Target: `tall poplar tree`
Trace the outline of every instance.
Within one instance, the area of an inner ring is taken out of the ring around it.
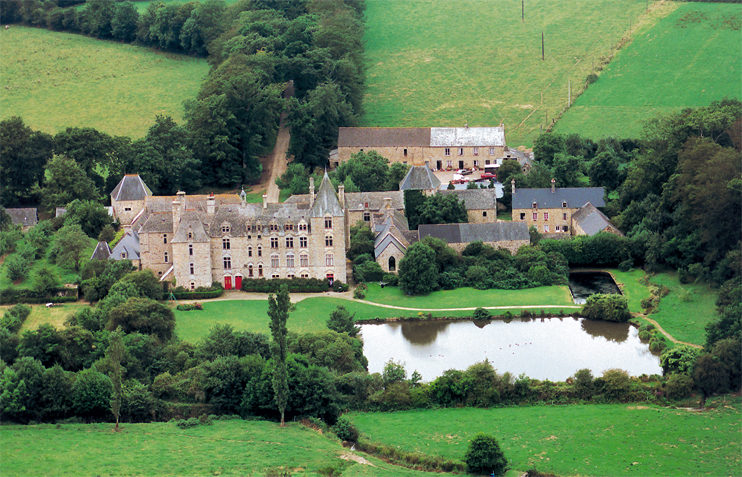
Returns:
[[[272,383],[276,402],[281,416],[281,427],[285,427],[284,415],[289,396],[287,367],[286,363],[287,353],[287,329],[286,324],[291,305],[287,285],[282,285],[275,297],[271,293],[269,296],[269,307],[268,314],[271,320],[270,327],[273,339],[272,352],[275,363]]]
[[[116,420],[115,431],[119,431],[120,410],[122,402],[122,377],[124,369],[121,365],[125,352],[122,336],[123,332],[119,326],[110,336],[110,344],[106,351],[106,355],[108,356],[111,362],[112,369],[110,377],[113,385],[113,395],[111,399],[111,410]]]

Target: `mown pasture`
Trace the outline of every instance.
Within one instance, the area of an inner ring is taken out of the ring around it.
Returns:
[[[561,133],[576,133],[595,139],[608,136],[621,137],[638,137],[644,121],[660,115],[666,115],[684,108],[705,106],[718,99],[742,97],[742,56],[739,51],[742,40],[742,11],[738,4],[706,3],[678,3],[678,8],[651,28],[635,34],[632,43],[618,53],[601,74],[599,80],[587,89],[557,123],[555,131]]]
[[[370,463],[364,464],[341,458],[352,453],[342,447],[340,441],[296,423],[289,423],[287,428],[280,429],[277,423],[229,420],[182,430],[173,423],[122,424],[121,433],[112,432],[113,424],[7,425],[2,426],[3,444],[0,449],[3,476],[78,476],[82,475],[113,476],[174,476],[178,475],[201,476],[247,476],[284,475],[283,470],[296,477],[335,475],[366,477],[421,476],[426,474],[390,465],[378,459],[363,455]]]
[[[194,99],[209,68],[206,60],[160,52],[150,49],[77,35],[14,25],[9,29],[0,31],[3,53],[0,57],[2,104],[0,119],[20,115],[28,127],[50,133],[56,133],[68,127],[92,127],[107,134],[137,138],[142,137],[153,124],[156,114],[171,116],[180,124],[183,120],[183,100]]]
[[[450,459],[463,459],[470,439],[480,432],[495,436],[512,468],[508,475],[516,476],[531,468],[558,475],[607,476],[640,475],[706,475],[715,476],[738,475],[742,456],[740,398],[728,395],[712,400],[715,408],[703,411],[628,404],[514,407],[483,409],[469,408],[407,411],[391,413],[352,413],[352,420],[364,437],[409,452],[418,452]]]
[[[611,49],[627,36],[632,25],[646,28],[676,6],[650,2],[648,13],[646,0],[566,0],[558,2],[547,0],[530,0],[526,3],[525,22],[521,23],[521,0],[507,0],[495,2],[484,0],[425,0],[410,2],[391,0],[367,0],[365,42],[368,70],[363,126],[391,127],[472,126],[495,126],[504,121],[508,146],[530,145],[540,133],[566,106],[570,81],[573,92],[579,90],[594,67],[611,56]],[[541,59],[541,33],[545,36],[545,60]]]

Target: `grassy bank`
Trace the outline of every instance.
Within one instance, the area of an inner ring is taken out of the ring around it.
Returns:
[[[567,105],[569,81],[574,92],[582,85],[593,66],[627,35],[631,24],[652,24],[660,15],[647,15],[645,0],[565,0],[558,2],[546,0],[530,0],[526,3],[525,22],[521,23],[521,0],[507,0],[495,2],[483,0],[426,0],[411,2],[391,0],[367,0],[365,45],[368,69],[363,126],[390,127],[470,126],[495,126],[504,120],[508,145],[530,145],[544,127]],[[541,33],[545,35],[545,61],[541,57]]]
[[[391,466],[377,459],[369,458],[371,465],[358,463],[340,458],[349,453],[335,440],[295,423],[290,423],[286,429],[280,429],[276,423],[236,421],[215,421],[213,425],[180,430],[174,423],[124,424],[121,433],[112,432],[113,424],[76,425],[2,426],[3,444],[0,448],[3,476],[78,476],[83,475],[116,476],[132,475],[143,476],[215,476],[285,475],[278,470],[288,470],[292,476],[340,475],[327,473],[334,468],[345,476],[416,476],[425,474]],[[274,469],[277,474],[267,474]]]
[[[561,133],[576,133],[596,139],[607,136],[624,137],[639,137],[643,121],[684,108],[706,106],[711,102],[725,97],[742,98],[742,56],[739,51],[742,40],[742,12],[739,5],[718,3],[677,3],[677,9],[650,29],[636,33],[632,43],[620,52],[601,74],[600,79],[578,98],[573,106],[558,122],[555,131]]]
[[[649,314],[649,318],[656,320],[662,327],[676,339],[682,341],[700,345],[704,344],[706,340],[705,326],[717,319],[715,308],[718,291],[705,284],[680,284],[675,272],[658,274],[650,278],[651,283],[667,286],[671,293],[661,298],[658,313]]]
[[[172,116],[179,124],[183,121],[183,100],[194,99],[209,68],[206,60],[167,54],[131,45],[93,39],[84,36],[14,25],[9,29],[0,31],[3,53],[0,57],[2,100],[1,120],[13,116],[21,116],[28,127],[50,133],[55,133],[68,127],[92,127],[107,134],[137,138],[143,136],[152,124],[157,114]]]
[[[632,405],[589,405],[514,407],[495,409],[454,409],[424,410],[389,413],[353,413],[352,419],[361,433],[370,440],[397,447],[403,451],[424,453],[450,459],[462,459],[470,439],[480,431],[496,436],[513,470],[508,475],[516,476],[531,468],[559,475],[589,475],[610,476],[633,475],[737,475],[742,459],[740,405],[739,398],[724,397],[716,400],[716,409],[698,413],[691,410]]]

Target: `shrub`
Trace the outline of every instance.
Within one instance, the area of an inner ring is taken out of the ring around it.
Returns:
[[[472,440],[466,453],[464,459],[466,463],[468,472],[478,474],[491,474],[496,476],[503,475],[507,467],[507,461],[496,439],[492,436],[487,435],[483,433],[479,433]]]
[[[348,291],[349,287],[348,285],[339,280],[334,280],[333,283],[332,290],[339,293]]]
[[[27,319],[31,312],[31,307],[22,304],[18,304],[6,311],[0,321],[0,326],[8,329],[12,333],[18,333],[26,319]]]
[[[364,283],[360,283],[355,289],[353,295],[355,299],[360,299],[360,300],[364,299],[366,295],[365,294],[368,288],[366,284]]]
[[[6,258],[4,263],[7,276],[12,281],[21,280],[27,276],[29,268],[29,261],[18,253],[13,253]]]
[[[617,322],[627,322],[631,317],[628,307],[627,299],[623,295],[607,294],[595,294],[588,297],[586,303],[582,309],[582,313],[586,318],[596,320],[603,320]]]
[[[690,395],[693,387],[693,380],[689,375],[683,374],[672,374],[664,385],[664,390],[667,397],[671,399],[681,399]]]
[[[338,420],[333,428],[332,428],[335,433],[341,440],[355,442],[359,439],[359,432],[347,416],[343,414]]]
[[[609,369],[603,373],[601,381],[603,385],[602,391],[606,396],[609,399],[621,401],[626,398],[629,392],[631,380],[627,372],[619,369]]]
[[[474,319],[479,320],[483,320],[490,319],[491,315],[489,311],[481,307],[478,307],[474,312],[474,316],[473,314]]]
[[[181,311],[202,310],[203,310],[203,305],[199,303],[195,303],[193,304],[183,304],[176,306],[177,310]]]
[[[398,284],[399,278],[396,274],[388,273],[390,274],[385,274],[383,277],[383,281],[386,286],[397,286]]]
[[[586,78],[586,84],[589,85],[595,83],[598,79],[599,77],[595,74],[590,73]]]
[[[624,272],[628,272],[632,269],[634,264],[633,259],[629,259],[620,263],[618,267],[620,271]]]

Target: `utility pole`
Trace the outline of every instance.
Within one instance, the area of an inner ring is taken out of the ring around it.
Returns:
[[[542,62],[544,59],[544,33],[542,30]]]

